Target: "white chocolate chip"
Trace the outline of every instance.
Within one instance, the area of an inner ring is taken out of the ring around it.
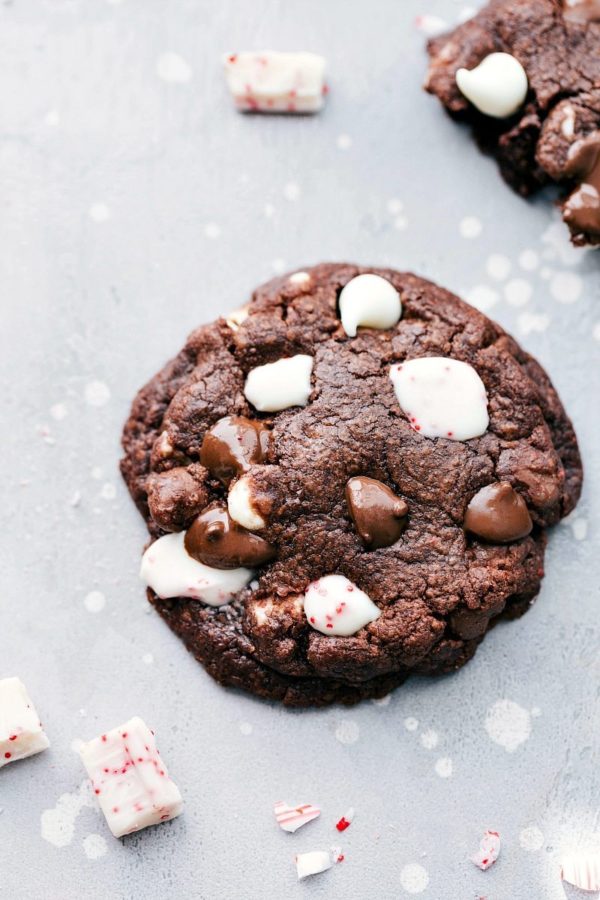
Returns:
[[[165,534],[147,548],[143,556],[140,571],[140,577],[160,598],[187,597],[198,600],[210,606],[220,606],[225,604],[251,581],[254,572],[246,568],[226,569],[217,569],[202,564],[188,554],[184,544],[185,532]]]
[[[522,106],[528,92],[528,82],[526,73],[522,65],[515,57],[507,53],[498,52],[487,55],[478,66],[471,70],[460,68],[456,73],[456,83],[461,92],[481,113],[496,118],[506,118],[512,115]]]
[[[227,83],[237,108],[242,111],[259,111],[269,113],[307,113],[319,111],[323,106],[325,90],[324,85],[325,61],[323,57],[313,53],[264,51],[226,54],[223,59]]]
[[[575,108],[569,103],[567,103],[564,108],[564,113],[561,125],[561,131],[564,137],[568,139],[573,138],[575,131]]]
[[[0,680],[0,768],[10,763],[39,753],[49,747],[49,740],[44,732],[38,715],[23,683],[16,676]]]
[[[252,502],[252,497],[250,481],[248,477],[242,475],[234,484],[231,488],[228,495],[228,511],[232,519],[243,527],[251,531],[259,530],[265,527],[266,523],[255,508]]]
[[[134,717],[122,725],[107,732],[83,745],[79,751],[84,765],[92,782],[92,787],[112,834],[119,837],[171,819],[181,814],[183,807],[182,797],[176,785],[170,778],[165,764],[156,747],[154,735],[140,717]]]
[[[478,374],[469,364],[446,357],[423,357],[392,366],[390,375],[399,404],[408,418],[412,428],[427,438],[445,438],[457,441],[465,441],[483,434],[487,429],[489,421],[486,390]]]
[[[374,274],[362,274],[350,280],[340,292],[339,303],[342,326],[347,335],[354,337],[359,326],[364,326],[379,329],[385,329],[390,328],[397,324],[401,316],[402,308],[399,293],[388,280]]]
[[[163,431],[158,439],[156,447],[158,455],[162,458],[169,458],[173,453],[174,448],[170,441],[169,436],[167,431]]]
[[[304,271],[299,271],[289,276],[289,282],[293,284],[303,284],[310,281],[310,274]]]
[[[251,370],[247,376],[244,392],[247,399],[258,411],[278,411],[295,406],[306,406],[311,390],[311,374],[314,360],[311,356],[301,354],[280,359],[275,362],[257,367]]]
[[[311,627],[329,636],[348,636],[356,633],[363,627],[380,617],[381,611],[364,592],[342,575],[328,575],[309,585],[304,596],[304,612]]]
[[[246,305],[233,311],[227,316],[226,320],[227,324],[233,331],[237,331],[242,323],[248,318],[248,314],[249,307]]]

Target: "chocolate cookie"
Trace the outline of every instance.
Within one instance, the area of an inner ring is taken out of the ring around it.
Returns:
[[[122,473],[154,539],[143,556],[142,572],[152,604],[217,680],[290,705],[321,705],[383,695],[413,672],[432,674],[453,670],[466,663],[493,622],[523,612],[537,594],[542,576],[546,529],[572,510],[580,493],[582,470],[574,431],[546,374],[500,327],[450,293],[411,274],[339,264],[326,264],[272,281],[258,289],[245,309],[193,332],[181,353],[139,392],[124,430]]]
[[[575,245],[600,244],[600,0],[493,0],[476,15],[450,33],[431,40],[428,45],[431,63],[424,87],[438,97],[452,116],[470,123],[481,146],[495,155],[503,176],[511,187],[524,196],[553,181],[565,188],[561,208]]]

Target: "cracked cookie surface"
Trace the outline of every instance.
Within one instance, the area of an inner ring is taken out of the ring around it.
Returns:
[[[543,572],[545,530],[573,508],[580,492],[582,470],[574,431],[552,386],[541,367],[492,321],[448,292],[411,274],[340,264],[322,264],[297,275],[278,277],[256,290],[244,314],[201,327],[191,335],[182,351],[138,393],[124,431],[122,473],[154,539],[189,528],[203,510],[215,506],[224,522],[228,493],[243,480],[250,485],[257,533],[274,553],[253,570],[252,581],[219,606],[180,596],[160,598],[149,588],[149,600],[217,681],[293,705],[321,705],[383,695],[413,672],[432,674],[454,670],[470,659],[489,626],[500,617],[520,614],[537,594]],[[489,425],[480,436],[462,441],[420,435],[398,403],[389,368],[420,357],[447,357],[472,366],[486,388]],[[339,319],[338,298],[343,287],[357,275],[374,272],[394,286],[402,302],[402,316],[395,326],[379,330],[366,328],[349,338]],[[303,600],[308,588],[333,573],[365,595],[377,609],[355,633],[324,634],[308,622]],[[467,505],[487,484],[507,483],[525,503],[531,519],[530,534],[496,545],[464,529]],[[301,354],[313,358],[308,404],[271,412],[258,412],[244,395],[247,376],[255,368]],[[270,432],[257,457],[254,443],[236,470],[218,478],[201,463],[205,435],[225,417],[241,417]],[[388,547],[359,533],[347,502],[347,482],[360,478],[382,484],[379,493],[401,519],[401,527],[386,528]]]
[[[526,197],[550,182],[559,182],[565,195],[561,207],[575,245],[600,245],[600,200],[597,192],[600,187],[600,4],[593,0],[493,0],[475,16],[448,33],[430,40],[428,46],[430,65],[425,84],[426,90],[437,96],[451,115],[470,124],[480,145],[496,157],[502,176],[515,191]],[[527,77],[528,89],[525,99],[517,112],[505,118],[494,118],[479,111],[457,86],[457,72],[461,69],[473,70],[492,53],[510,54],[521,64]],[[574,215],[569,206],[570,196],[582,183],[589,186],[583,193],[584,201],[592,196],[592,214]],[[578,166],[572,164],[582,141],[593,144],[593,155]]]

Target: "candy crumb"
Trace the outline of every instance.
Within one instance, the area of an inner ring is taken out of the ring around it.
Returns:
[[[353,820],[354,816],[354,809],[350,808],[339,820],[336,824],[336,828],[339,832],[343,832],[349,827]]]
[[[471,861],[483,871],[487,870],[490,866],[494,864],[498,858],[501,847],[500,837],[497,831],[486,830],[481,840],[478,851],[471,857]]]

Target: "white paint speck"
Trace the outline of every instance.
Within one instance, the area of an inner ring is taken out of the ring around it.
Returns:
[[[392,198],[388,201],[387,206],[388,211],[391,215],[395,216],[402,212],[404,208],[404,204],[397,198]]]
[[[297,200],[300,196],[301,190],[299,185],[295,182],[289,182],[284,185],[283,191],[283,195],[285,199],[292,202]]]
[[[419,727],[419,723],[417,719],[413,717],[407,717],[404,721],[404,726],[407,731],[412,732],[416,731]]]
[[[99,480],[102,478],[103,472],[102,468],[98,466],[96,466],[91,469],[91,477],[95,480]]]
[[[192,69],[188,62],[179,54],[172,52],[165,52],[160,55],[157,61],[156,70],[159,78],[166,82],[174,84],[183,84],[189,82],[192,77]]]
[[[270,203],[265,203],[263,211],[266,218],[271,218],[274,216],[275,212],[276,211],[274,206]]]
[[[417,29],[429,37],[434,37],[443,33],[449,29],[447,21],[433,14],[425,14],[417,16],[415,20],[415,25]]]
[[[108,500],[113,500],[116,496],[116,488],[114,484],[107,482],[102,486],[100,493],[103,499]]]
[[[111,395],[109,387],[105,383],[98,380],[94,380],[86,385],[84,393],[85,399],[88,404],[95,407],[100,407],[106,404],[109,400]]]
[[[543,846],[544,840],[544,836],[541,830],[535,826],[531,826],[521,830],[519,836],[519,841],[522,848],[527,851],[532,852],[539,850]]]
[[[379,707],[385,707],[389,705],[391,701],[391,694],[388,694],[383,697],[379,698],[373,698],[371,702],[375,705]]]
[[[507,278],[510,273],[512,266],[512,264],[509,258],[502,254],[491,254],[486,263],[486,270],[489,276],[495,280],[502,281]]]
[[[84,807],[92,807],[96,805],[90,782],[86,779],[81,784],[77,790],[72,793],[65,793],[60,796],[54,808],[44,810],[41,815],[40,825],[42,838],[54,846],[59,847],[69,846],[73,838],[76,818]]]
[[[508,281],[504,288],[504,292],[506,300],[511,306],[520,307],[528,303],[531,298],[533,292],[532,285],[524,279],[520,278],[515,278]]]
[[[521,268],[526,271],[533,271],[537,269],[539,265],[539,255],[534,249],[525,249],[519,254],[518,261]]]
[[[253,731],[253,727],[251,723],[247,722],[241,722],[240,725],[240,732],[246,736],[250,735]]]
[[[91,219],[97,223],[103,223],[110,219],[110,208],[104,203],[99,202],[91,205],[88,212]]]
[[[503,747],[507,752],[512,753],[529,738],[531,731],[531,719],[529,711],[512,701],[505,698],[497,701],[487,710],[485,721],[485,729],[491,740]]]
[[[44,123],[51,127],[57,127],[60,123],[60,115],[57,109],[50,109],[46,114],[44,118]]]
[[[283,273],[286,267],[286,263],[284,259],[280,258],[277,258],[271,261],[271,267],[274,273],[279,274]]]
[[[335,737],[340,743],[348,745],[354,743],[359,739],[360,731],[358,724],[351,720],[342,720],[337,726],[335,732]]]
[[[553,274],[553,270],[547,266],[543,266],[540,270],[539,275],[542,280],[549,280]]]
[[[83,846],[87,859],[95,860],[106,854],[107,850],[107,843],[104,837],[98,834],[89,834],[83,841]]]
[[[569,304],[576,302],[580,298],[583,288],[583,282],[580,276],[573,272],[564,271],[555,273],[552,277],[550,281],[549,287],[551,295],[558,301],[562,303]]]
[[[570,522],[574,538],[579,541],[583,541],[587,537],[588,529],[588,523],[586,519],[580,517],[574,519]]]
[[[69,500],[69,505],[74,508],[78,507],[80,505],[82,497],[81,491],[76,490],[71,496]]]
[[[600,342],[600,322],[598,322],[594,324],[592,331],[593,338],[597,341]]]
[[[154,660],[154,657],[152,653],[148,652],[142,656],[142,660],[144,664],[149,665],[153,664]]]
[[[540,708],[536,706],[531,709],[531,716],[533,717],[537,717],[541,716],[541,710]]]
[[[526,335],[532,332],[544,332],[548,327],[550,323],[550,318],[546,315],[526,312],[519,315],[517,319],[517,327],[520,333]]]
[[[85,608],[91,613],[95,614],[100,612],[104,609],[106,602],[106,598],[102,592],[95,590],[90,592],[85,596],[84,601]]]
[[[408,219],[404,216],[400,215],[395,218],[393,223],[396,230],[405,230],[408,226]]]
[[[55,421],[60,421],[64,419],[68,414],[68,410],[64,403],[56,403],[50,407],[50,414]]]
[[[459,224],[459,231],[462,237],[468,239],[472,239],[477,237],[481,234],[483,227],[482,223],[476,216],[468,216],[463,218]]]
[[[429,883],[429,877],[427,871],[419,864],[415,863],[411,863],[404,866],[400,873],[400,885],[408,894],[418,894],[424,892]]]
[[[204,230],[204,235],[209,239],[213,240],[219,238],[221,234],[221,228],[216,222],[210,222],[205,225]]]
[[[452,760],[447,757],[441,757],[436,761],[435,766],[435,771],[438,776],[442,778],[447,778],[451,776],[453,772],[453,767]]]
[[[338,136],[336,141],[337,147],[341,150],[348,150],[352,145],[352,138],[347,133],[343,133]]]
[[[466,294],[466,299],[470,304],[480,311],[485,312],[495,305],[499,301],[499,296],[498,292],[484,284],[473,286]]]
[[[429,750],[434,749],[438,745],[439,741],[439,736],[437,732],[432,729],[428,729],[422,733],[420,739],[421,743],[424,748]]]

